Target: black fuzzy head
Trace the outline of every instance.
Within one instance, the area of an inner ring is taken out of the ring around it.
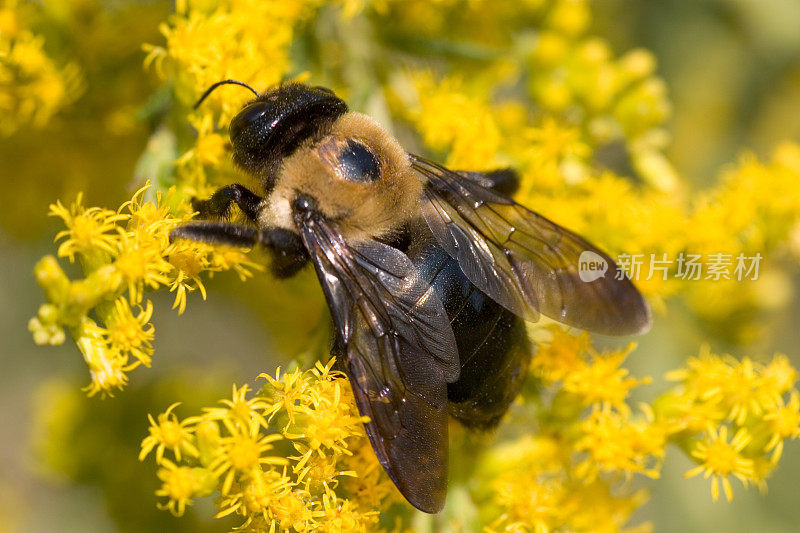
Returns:
[[[272,184],[283,159],[289,155],[307,138],[318,135],[348,110],[346,104],[327,88],[310,86],[294,83],[281,86],[263,94],[246,104],[231,122],[230,131],[234,161],[246,171],[262,178],[267,189]]]

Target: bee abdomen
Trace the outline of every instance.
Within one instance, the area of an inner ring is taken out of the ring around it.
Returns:
[[[490,428],[498,423],[518,393],[526,376],[531,354],[531,348],[521,319],[491,299],[469,282],[456,261],[437,245],[425,228],[418,228],[409,247],[409,256],[416,264],[424,280],[431,284],[444,305],[453,329],[458,349],[461,371],[458,381],[448,384],[448,409],[450,414],[469,427]]]

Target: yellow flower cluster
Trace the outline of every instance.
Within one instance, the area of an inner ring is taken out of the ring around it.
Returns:
[[[685,248],[699,253],[726,253],[733,257],[740,253],[752,256],[760,254],[763,258],[760,276],[756,283],[739,283],[735,279],[687,283],[682,288],[683,295],[699,317],[722,330],[725,337],[737,342],[751,342],[763,333],[764,325],[751,319],[755,312],[774,311],[787,305],[793,292],[792,274],[782,266],[796,263],[800,255],[800,144],[785,142],[775,148],[768,162],[759,161],[751,154],[744,154],[737,164],[724,172],[717,187],[697,197],[686,223]]]
[[[474,497],[481,512],[481,522],[488,525],[488,531],[616,531],[625,526],[633,512],[647,500],[645,493],[631,488],[630,480],[635,473],[658,478],[667,440],[664,426],[655,422],[646,405],[641,414],[634,415],[627,402],[631,390],[651,380],[632,378],[621,365],[634,346],[602,353],[595,350],[587,333],[572,335],[559,327],[553,326],[532,331],[539,344],[531,365],[533,377],[540,381],[542,389],[526,398],[526,424],[534,428],[536,436],[527,433],[515,440],[499,444],[485,453],[476,469]],[[543,404],[541,398],[551,398]]]
[[[699,465],[686,473],[687,478],[701,473],[712,479],[712,498],[717,501],[720,484],[729,501],[733,496],[729,476],[765,489],[766,480],[781,456],[784,440],[800,438],[800,392],[794,387],[798,373],[781,354],[764,363],[710,354],[706,348],[684,368],[667,375],[681,385],[659,396],[651,406],[642,403],[641,415],[635,416],[627,403],[630,390],[651,380],[631,378],[620,365],[631,348],[599,354],[592,346],[588,334],[572,335],[557,327],[533,330],[540,342],[530,368],[543,387],[527,400],[526,411],[533,414],[537,437],[526,434],[516,440],[499,444],[485,453],[476,471],[474,496],[489,531],[550,531],[562,528],[572,531],[616,531],[625,526],[632,513],[647,500],[645,492],[633,489],[630,480],[635,473],[658,479],[667,444],[676,444]],[[551,401],[537,405],[543,396]]]
[[[244,280],[257,265],[249,262],[242,251],[185,242],[169,243],[169,230],[190,219],[191,213],[172,215],[169,207],[173,195],[157,193],[153,202],[143,200],[150,186],[146,184],[116,211],[96,207],[84,208],[80,195],[68,208],[59,202],[51,206],[51,215],[62,219],[67,229],[55,236],[61,243],[56,254],[80,262],[85,278],[71,281],[53,256],[46,256],[34,267],[37,281],[44,291],[47,300],[28,324],[36,344],[61,344],[65,339],[65,327],[80,350],[89,368],[92,382],[87,388],[90,395],[100,392],[107,396],[127,383],[127,372],[140,365],[150,366],[154,329],[150,321],[153,311],[152,303],[144,298],[144,290],[166,287],[175,294],[174,307],[181,313],[185,310],[188,292],[199,290],[205,299],[205,289],[199,274],[233,269]]]
[[[152,65],[161,80],[171,80],[175,99],[188,110],[203,92],[215,82],[231,78],[247,83],[260,91],[282,82],[291,68],[289,48],[295,36],[294,27],[309,17],[320,2],[316,0],[289,2],[278,0],[216,0],[205,2],[178,0],[175,12],[159,29],[167,42],[162,46],[144,45],[147,55],[145,65]],[[212,93],[201,107],[189,116],[189,120],[199,133],[193,145],[178,161],[177,182],[185,193],[200,197],[207,196],[213,189],[208,183],[219,171],[223,160],[225,140],[213,127],[226,127],[231,119],[252,94],[244,89],[233,90],[229,88]]]
[[[153,64],[160,78],[173,80],[176,98],[185,106],[191,106],[205,89],[217,81],[234,78],[258,88],[269,87],[281,81],[290,67],[288,49],[294,38],[293,27],[312,13],[312,8],[319,3],[312,0],[296,2],[241,0],[215,0],[201,2],[178,0],[174,14],[159,28],[166,41],[165,46],[145,45],[146,65]],[[207,109],[215,109],[219,114],[220,124],[226,124],[250,95],[245,91],[233,91],[234,94],[212,94],[203,106]]]
[[[698,357],[689,360],[686,368],[669,373],[668,378],[681,383],[678,388],[660,397],[654,405],[657,420],[668,427],[672,438],[695,459],[699,466],[686,473],[687,477],[703,473],[706,478],[712,477],[712,495],[714,500],[718,499],[720,482],[727,499],[732,500],[732,491],[728,476],[735,476],[746,486],[751,482],[763,489],[766,485],[765,481],[781,456],[784,440],[800,438],[800,394],[795,387],[797,372],[784,355],[775,355],[769,362],[756,362],[747,357],[739,360],[728,355],[714,355],[705,346]]]
[[[83,80],[76,64],[70,63],[64,66],[58,66],[44,49],[44,38],[33,33],[27,26],[25,18],[16,0],[11,0],[0,7],[0,136],[7,136],[28,125],[42,127],[61,109],[75,100],[83,92]]]
[[[378,512],[399,496],[381,468],[370,447],[347,380],[343,374],[332,370],[332,360],[325,365],[318,362],[312,370],[260,375],[268,381],[258,394],[249,395],[249,386],[234,387],[231,399],[221,401],[221,407],[206,408],[203,414],[179,420],[174,413],[175,404],[154,419],[150,417],[150,435],[143,440],[140,461],[155,449],[162,487],[156,494],[167,499],[163,507],[180,516],[194,499],[219,491],[217,519],[234,514],[243,520],[237,530],[257,532],[276,531],[364,532],[378,530]]]

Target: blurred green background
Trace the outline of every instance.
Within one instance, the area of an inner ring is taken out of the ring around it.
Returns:
[[[3,193],[0,220],[0,337],[5,341],[0,351],[0,531],[212,531],[211,525],[197,517],[213,514],[205,508],[179,521],[154,507],[157,481],[150,463],[137,463],[138,444],[148,431],[144,412],[160,412],[178,398],[191,398],[194,410],[228,394],[231,382],[244,383],[294,356],[297,347],[271,340],[264,323],[291,316],[290,310],[267,309],[257,296],[272,290],[270,280],[255,279],[242,286],[232,274],[209,281],[208,303],[190,305],[182,318],[170,311],[171,297],[155,295],[156,359],[152,369],[133,371],[128,389],[113,399],[87,398],[79,389],[88,381],[84,362],[72,343],[57,347],[35,347],[25,326],[43,299],[31,273],[34,262],[54,249],[51,239],[60,228],[56,220],[46,217],[47,205],[58,199],[70,201],[79,190],[85,193],[86,205],[117,206],[133,192],[136,164],[155,126],[146,120],[124,122],[119,111],[142,109],[160,84],[151,73],[143,72],[141,43],[161,43],[158,27],[172,7],[166,1],[128,2],[110,2],[101,10],[76,3],[62,23],[48,28],[47,51],[56,59],[75,59],[86,75],[86,92],[41,130],[23,130],[0,140],[0,179]],[[674,107],[668,155],[679,171],[701,188],[711,183],[721,167],[734,161],[744,147],[764,158],[781,139],[800,140],[800,0],[599,0],[593,3],[594,19],[590,32],[608,39],[617,53],[640,46],[652,50],[659,62],[659,73],[667,82]],[[712,504],[706,479],[682,479],[690,463],[680,452],[667,453],[663,480],[647,484],[653,496],[634,521],[653,520],[657,531],[797,531],[800,517],[796,486],[800,470],[800,444],[791,441],[765,495],[736,485],[734,502]],[[681,364],[708,336],[678,309],[657,321],[628,361],[633,374],[656,376],[653,397],[664,384],[657,377]],[[781,351],[800,367],[800,302],[795,294],[791,307],[771,318],[772,334],[754,346],[735,347],[736,354]],[[76,427],[59,427],[55,414],[68,410],[81,422]],[[83,444],[85,457],[76,460],[66,449]],[[105,490],[113,486],[126,486],[126,492]]]

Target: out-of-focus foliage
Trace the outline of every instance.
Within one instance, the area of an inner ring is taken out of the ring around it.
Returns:
[[[369,113],[398,135],[409,151],[426,152],[456,169],[518,168],[523,178],[518,200],[616,254],[670,259],[661,273],[635,279],[661,319],[668,309],[698,323],[711,341],[739,345],[763,338],[774,312],[787,309],[800,250],[800,145],[789,141],[777,145],[765,159],[745,153],[702,191],[673,166],[669,119],[689,120],[672,106],[652,52],[638,48],[616,55],[608,39],[592,30],[591,4],[583,0],[469,1],[178,0],[171,15],[161,14],[160,37],[141,29],[157,27],[153,16],[131,17],[137,5],[105,9],[90,0],[82,3],[7,4],[0,25],[26,36],[0,43],[34,43],[44,71],[62,82],[64,97],[40,113],[15,116],[6,155],[42,140],[26,129],[35,120],[56,138],[81,134],[54,149],[72,153],[59,188],[93,195],[103,179],[126,184],[130,179],[69,163],[112,138],[128,158],[136,120],[148,122],[154,130],[136,170],[137,187],[149,178],[153,185],[126,202],[102,188],[120,209],[104,209],[74,193],[50,207],[63,224],[56,255],[80,266],[67,275],[54,256],[42,258],[34,271],[47,299],[28,325],[37,344],[61,344],[69,333],[90,368],[89,393],[111,394],[142,374],[127,375],[137,365],[159,364],[149,291],[169,289],[180,313],[209,273],[231,269],[243,276],[257,266],[239,251],[167,241],[169,229],[191,218],[190,197],[207,195],[219,184],[246,180],[229,162],[225,128],[250,93],[234,86],[220,88],[195,111],[191,106],[212,82],[234,77],[260,90],[293,78],[331,87],[355,109]],[[78,481],[104,443],[130,459],[143,436],[141,456],[153,455],[159,470],[151,478],[160,505],[178,515],[198,505],[181,526],[188,529],[201,514],[257,532],[279,529],[338,531],[415,528],[500,531],[645,531],[650,524],[628,524],[648,498],[646,486],[662,474],[670,443],[692,463],[685,475],[710,477],[711,498],[732,497],[731,477],[762,489],[783,454],[784,441],[800,437],[800,404],[795,371],[786,357],[715,355],[704,345],[679,368],[662,377],[635,377],[622,365],[634,348],[599,350],[587,335],[572,335],[555,326],[536,324],[529,329],[538,346],[529,385],[496,435],[471,435],[453,425],[450,495],[444,512],[436,518],[414,515],[376,464],[344,381],[325,364],[272,377],[255,395],[244,384],[217,408],[201,392],[179,388],[155,410],[148,436],[113,431],[114,405],[150,411],[126,391],[102,405],[107,414],[72,450],[48,447],[48,441],[70,442],[89,421],[79,398],[63,391],[39,441],[49,464]],[[270,283],[257,304],[282,317],[271,333],[308,365],[324,354],[327,331],[314,278],[303,276],[287,284]],[[92,80],[115,79],[109,66],[132,43],[144,50],[146,68],[163,84],[137,114],[120,80],[98,91]],[[721,260],[762,256],[758,280],[709,275]],[[75,64],[86,80],[86,98],[95,103],[79,117],[69,115],[69,102],[80,90]],[[696,254],[704,274],[697,280],[682,276],[678,258]],[[111,501],[124,489],[123,477],[98,474]],[[35,101],[37,92],[22,91],[15,77],[8,93]],[[135,20],[128,34],[120,36],[112,21]],[[634,408],[631,398],[645,389],[652,400]],[[28,164],[47,171],[48,157]],[[191,405],[162,410],[175,400]],[[28,184],[40,195],[45,181]]]
[[[11,1],[0,10],[0,101],[0,135],[7,136],[22,128],[30,125],[40,128],[45,125],[56,112],[76,99],[81,94],[81,76],[76,65],[71,63],[59,68],[43,49],[44,37],[34,34],[21,18],[15,1]]]
[[[38,107],[40,115],[47,110],[49,121],[36,127],[20,127],[13,135],[0,137],[0,157],[4,199],[9,199],[0,210],[0,226],[8,236],[19,239],[42,235],[48,226],[47,218],[31,216],[31,207],[63,197],[73,199],[80,191],[91,205],[119,205],[119,198],[130,194],[131,171],[147,139],[147,124],[160,116],[164,103],[155,92],[156,84],[141,72],[141,43],[158,37],[157,24],[167,15],[169,7],[166,3],[130,2],[102,2],[98,0],[32,2],[26,1],[1,2],[0,42],[14,42],[4,25],[13,23],[18,35],[30,35],[44,54],[40,66],[52,65],[63,84],[64,97],[79,98],[73,105],[66,105],[68,100],[51,100]],[[13,93],[33,102],[37,94],[19,90],[15,79],[0,78],[0,100]],[[6,57],[0,52],[0,65],[6,65]],[[1,120],[5,124],[10,115],[3,112]]]

